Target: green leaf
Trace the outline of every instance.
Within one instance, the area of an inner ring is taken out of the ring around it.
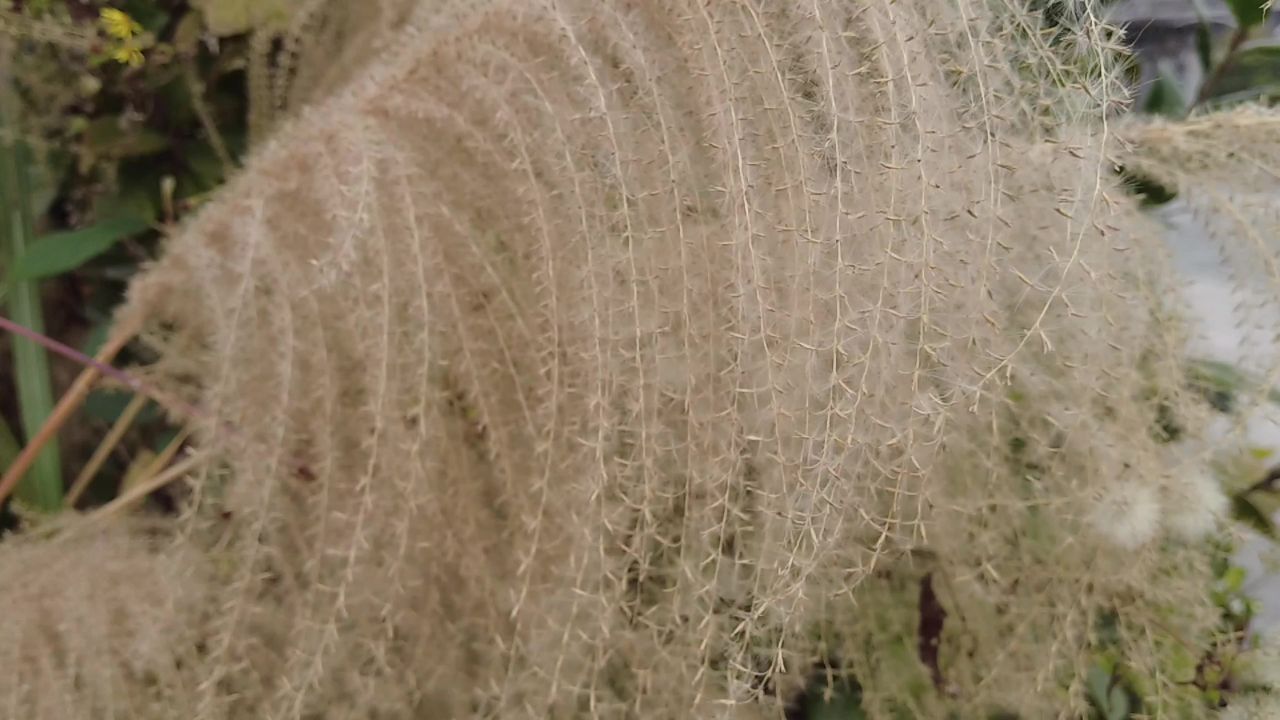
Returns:
[[[810,720],[865,720],[866,716],[861,706],[861,689],[854,683],[838,682],[831,689],[830,697],[826,698],[820,688],[814,688],[804,709],[804,716]]]
[[[1206,100],[1220,106],[1255,100],[1262,96],[1280,91],[1280,43],[1275,40],[1266,40],[1247,44],[1225,62],[1229,62],[1227,70],[1215,84]]]
[[[1214,360],[1194,359],[1188,362],[1188,374],[1192,386],[1206,394],[1225,393],[1233,398],[1242,391],[1258,391],[1263,390],[1261,380],[1229,363]],[[1280,388],[1268,387],[1265,394],[1266,399],[1273,404],[1280,404]]]
[[[182,431],[176,428],[171,427],[161,433],[151,441],[151,448],[158,457],[178,436]]]
[[[1257,531],[1273,540],[1277,538],[1275,525],[1270,518],[1262,511],[1246,496],[1238,494],[1232,497],[1232,518],[1244,523]]]
[[[114,423],[120,416],[133,398],[133,393],[117,390],[98,389],[89,393],[84,403],[82,411],[85,417],[107,424]],[[135,421],[137,425],[153,422],[162,418],[155,406],[152,404],[147,406],[140,412]]]
[[[160,163],[142,161],[124,160],[118,165],[118,176],[119,190],[112,196],[102,196],[94,203],[100,217],[114,217],[132,215],[150,219],[156,218],[160,210],[160,200],[159,196],[164,169]]]
[[[92,321],[91,331],[78,349],[86,355],[92,357],[96,356],[101,349],[110,334],[112,324],[109,317],[98,317]],[[91,317],[99,313],[90,312]]]
[[[1086,693],[1088,698],[1097,710],[1103,713],[1108,705],[1109,691],[1112,680],[1112,672],[1101,659],[1089,668],[1086,678]]]
[[[1210,72],[1212,67],[1212,37],[1210,31],[1209,26],[1206,22],[1202,21],[1197,25],[1196,40],[1196,47],[1198,56],[1202,69],[1206,74]]]
[[[1266,19],[1267,11],[1266,6],[1268,0],[1226,0],[1240,27],[1244,29],[1251,28],[1260,24]]]
[[[186,166],[183,176],[184,182],[180,182],[177,195],[179,199],[211,191],[224,181],[224,167],[216,154],[206,142],[192,143],[183,149],[182,159]]]
[[[83,229],[46,235],[36,240],[26,251],[17,258],[11,271],[11,279],[20,281],[50,277],[72,270],[109,249],[121,239],[147,229],[147,221],[135,215],[125,215],[103,221]]]
[[[287,22],[293,11],[291,3],[286,0],[193,0],[192,5],[203,12],[206,25],[211,33],[220,37],[241,34],[255,29],[260,30],[276,28]]]
[[[178,64],[174,63],[170,72],[163,74],[157,73],[152,80],[154,87],[149,89],[154,95],[157,102],[162,103],[165,110],[165,126],[171,128],[185,128],[194,126],[199,122],[194,110],[194,102],[190,85],[186,80]],[[177,155],[181,157],[184,153],[183,149],[175,148]]]
[[[1227,592],[1234,593],[1239,592],[1243,587],[1245,579],[1245,571],[1242,567],[1236,566],[1231,566],[1220,580],[1224,588]]]
[[[1112,687],[1108,697],[1108,702],[1106,712],[1107,720],[1126,720],[1130,714],[1130,704],[1128,694],[1123,686],[1117,683]]]
[[[1190,677],[1194,675],[1198,659],[1187,647],[1173,643],[1168,649],[1169,655],[1168,664],[1171,674],[1175,677]]]
[[[169,12],[163,8],[163,3],[159,3],[154,0],[126,0],[118,6],[142,26],[147,32],[158,33],[162,31],[169,18]]]
[[[1153,88],[1143,108],[1144,113],[1172,118],[1181,118],[1185,115],[1187,104],[1176,82],[1162,71],[1158,75]]]

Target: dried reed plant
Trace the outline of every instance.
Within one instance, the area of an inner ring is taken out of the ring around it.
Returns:
[[[199,443],[219,461],[192,479],[193,497],[172,531],[210,566],[169,649],[174,662],[140,680],[104,663],[75,669],[93,680],[67,690],[56,712],[9,684],[2,699],[17,717],[102,718],[100,695],[115,687],[139,714],[152,702],[187,718],[775,717],[815,662],[855,673],[869,717],[1083,716],[1085,670],[1104,628],[1146,678],[1148,708],[1180,707],[1188,689],[1169,659],[1212,643],[1207,554],[1195,540],[1214,529],[1223,504],[1211,487],[1189,492],[1166,430],[1196,438],[1205,418],[1182,382],[1181,333],[1157,234],[1112,176],[1122,146],[1109,115],[1121,99],[1106,33],[1090,3],[1075,3],[1051,45],[1037,16],[1012,2],[908,0],[733,2],[726,0],[545,0],[426,4],[361,76],[285,123],[133,286],[123,321],[143,323],[160,360],[140,370],[151,383],[206,409]],[[130,558],[141,551],[84,548],[75,529],[0,552],[9,565],[26,553]],[[69,671],[15,658],[37,683],[55,683]],[[85,577],[115,571],[82,558]],[[23,619],[42,605],[5,602]],[[120,653],[111,636],[96,653]]]

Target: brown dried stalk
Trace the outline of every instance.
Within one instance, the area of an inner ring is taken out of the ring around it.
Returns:
[[[74,506],[88,486],[97,472],[146,404],[148,397],[141,395],[135,395],[115,422],[108,433],[100,443],[89,460],[75,478],[64,499],[64,506],[69,508]]]
[[[105,343],[93,361],[85,363],[85,367],[68,391],[62,396],[52,412],[38,432],[26,445],[0,480],[0,504],[8,497],[34,462],[45,445],[51,440],[79,406],[94,384],[103,373],[101,368],[106,366],[132,338],[134,333],[124,328]],[[29,339],[42,336],[1,317],[0,327],[16,331]],[[57,351],[49,344],[62,345],[48,338],[43,339],[50,341],[40,343]]]

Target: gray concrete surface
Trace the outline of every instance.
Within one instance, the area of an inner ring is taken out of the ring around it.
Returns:
[[[1181,202],[1174,202],[1157,212],[1168,228],[1167,237],[1174,256],[1175,266],[1183,281],[1183,292],[1193,318],[1195,332],[1189,341],[1187,351],[1194,356],[1228,362],[1255,372],[1269,372],[1280,359],[1280,294],[1272,281],[1258,273],[1235,267],[1223,260],[1220,245],[1214,241],[1204,222],[1195,216]],[[1250,535],[1237,554],[1237,562],[1247,571],[1246,591],[1262,603],[1255,629],[1262,631],[1280,629],[1280,548],[1259,536]],[[1250,445],[1270,448],[1280,454],[1280,408],[1266,403],[1248,415],[1243,430]],[[1218,431],[1222,437],[1238,432],[1224,424]]]

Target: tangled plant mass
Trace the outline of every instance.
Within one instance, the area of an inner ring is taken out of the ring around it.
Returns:
[[[1223,506],[1213,487],[1185,487],[1159,427],[1169,413],[1194,438],[1205,415],[1182,385],[1180,343],[1158,237],[1111,172],[1124,147],[1109,112],[1121,100],[1103,30],[1085,3],[1049,45],[1034,13],[985,1],[549,0],[428,4],[360,77],[286,122],[133,285],[122,321],[143,323],[160,360],[137,372],[205,409],[198,444],[216,458],[192,478],[189,506],[159,531],[77,525],[0,548],[0,591],[16,625],[45,608],[15,590],[31,572],[25,553],[81,555],[76,574],[107,582],[126,610],[121,627],[178,627],[127,669],[104,661],[130,647],[112,635],[92,659],[68,650],[85,638],[82,612],[13,643],[0,698],[13,717],[122,718],[778,717],[818,662],[857,678],[868,717],[1084,716],[1084,676],[1104,623],[1138,676],[1148,708],[1185,707],[1193,698],[1171,646],[1209,642],[1217,614],[1207,597],[1208,553],[1187,538],[1211,532]],[[56,710],[23,687],[65,687]],[[149,583],[108,580],[134,564]],[[85,532],[111,532],[111,545],[84,544]]]

